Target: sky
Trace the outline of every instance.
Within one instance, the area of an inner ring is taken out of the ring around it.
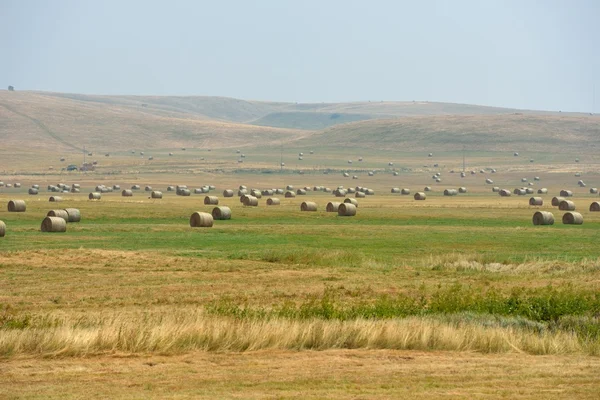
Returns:
[[[17,89],[93,94],[225,96],[254,100],[301,102],[390,101],[435,101],[545,110],[600,112],[600,0],[396,0],[295,0],[163,0],[0,0],[0,89],[12,85]]]

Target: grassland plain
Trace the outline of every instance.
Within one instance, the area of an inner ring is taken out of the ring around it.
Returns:
[[[1,182],[22,184],[22,188],[0,188],[0,205],[18,197],[27,200],[26,213],[9,213],[1,206],[0,219],[7,223],[7,234],[0,243],[0,398],[287,398],[509,397],[520,398],[596,398],[600,388],[597,376],[600,351],[600,254],[598,250],[600,216],[586,209],[598,196],[589,193],[589,187],[600,187],[599,160],[587,135],[597,127],[585,116],[530,115],[422,118],[429,107],[401,104],[294,105],[275,103],[242,102],[232,111],[234,99],[145,98],[142,113],[151,114],[154,136],[164,127],[203,124],[208,131],[221,122],[235,140],[210,148],[196,137],[184,151],[180,139],[192,131],[182,129],[178,138],[138,148],[111,150],[109,158],[93,149],[99,168],[87,174],[59,171],[65,164],[82,162],[82,153],[66,146],[89,114],[106,123],[106,138],[115,137],[114,121],[127,122],[132,112],[140,112],[139,98],[24,94],[18,109],[27,117],[10,117],[4,132],[23,132],[21,124],[43,121],[58,109],[72,120],[64,130],[49,129],[60,136],[34,147],[4,146],[0,150]],[[279,206],[243,207],[237,197],[225,199],[219,193],[242,184],[256,188],[357,185],[373,188],[377,194],[360,200],[357,217],[345,218],[323,211],[328,201],[341,201],[321,191],[283,200]],[[265,135],[245,126],[265,117],[285,126],[295,114],[318,109],[322,116],[343,112],[373,116],[378,120],[336,126],[321,132],[286,129]],[[209,229],[191,229],[187,223],[192,212],[212,210],[203,204],[204,195],[175,196],[166,185],[215,185],[220,204],[231,207],[234,217]],[[62,234],[43,234],[38,230],[47,210],[70,207],[80,208],[83,219]],[[586,221],[582,226],[561,225],[559,212],[549,202],[562,189],[570,189]],[[126,199],[117,192],[104,194],[99,202],[86,199],[96,184],[149,185],[164,192],[163,200],[152,200],[143,190]],[[523,140],[484,148],[482,138],[462,152],[462,140],[501,128],[509,118],[507,138],[523,129]],[[529,207],[527,195],[501,198],[491,191],[492,185],[511,189],[529,184],[549,188],[542,207]],[[412,136],[428,125],[456,147],[443,145],[428,158],[428,149],[414,145]],[[64,194],[62,203],[49,203],[45,186],[61,182],[82,184],[82,194]],[[558,223],[552,226],[533,227],[530,220],[535,210],[553,211]],[[546,127],[549,131],[547,145],[527,147]],[[444,188],[468,187],[468,194],[444,198]],[[319,212],[300,212],[301,201],[316,201]],[[570,127],[577,126],[569,140],[582,142],[580,147],[562,146]],[[431,185],[426,201],[413,201],[412,194]],[[411,196],[390,195],[391,187],[410,187]],[[346,147],[360,131],[374,138]],[[413,115],[411,122],[382,121],[390,116]],[[137,131],[128,129],[118,140],[141,139]],[[38,197],[25,194],[32,183],[42,186]],[[406,147],[387,145],[400,132]],[[461,178],[463,152],[467,163],[467,177]],[[256,131],[257,146],[244,141]],[[107,107],[120,118],[106,118]],[[436,104],[438,112],[453,106]],[[442,183],[431,179],[439,171]],[[344,171],[358,179],[341,177]],[[580,178],[589,186],[577,187]]]

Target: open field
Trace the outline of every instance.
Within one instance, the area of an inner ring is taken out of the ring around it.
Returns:
[[[597,372],[600,361],[600,213],[588,212],[589,203],[600,199],[588,189],[600,186],[599,164],[594,140],[598,133],[597,116],[515,113],[456,105],[424,105],[410,114],[411,103],[314,105],[244,102],[233,99],[108,97],[11,92],[20,98],[0,108],[7,145],[0,148],[0,182],[22,184],[21,188],[0,187],[0,218],[8,228],[0,243],[0,398],[380,398],[427,397],[596,398],[600,388]],[[376,195],[360,198],[355,218],[324,212],[327,202],[344,200],[318,190],[282,200],[279,206],[267,207],[265,195],[256,207],[244,207],[237,196],[224,199],[222,192],[243,185],[259,189],[324,186],[369,187]],[[167,191],[167,185],[184,185],[192,189],[213,184],[220,204],[232,208],[232,220],[215,222],[213,228],[190,228],[189,217],[195,211],[211,212],[201,193],[183,197]],[[63,172],[65,165],[84,161],[76,140],[88,124],[101,133],[89,159],[99,161],[95,172]],[[40,233],[40,222],[50,209],[79,208],[83,221],[68,224],[66,233]],[[562,225],[562,212],[549,203],[563,189],[573,190],[573,200],[585,219],[583,225]],[[491,187],[548,189],[543,206],[528,206],[530,195],[502,198]],[[122,197],[119,190],[92,202],[87,197],[97,184],[142,187],[130,197]],[[333,112],[373,119],[313,131]],[[551,226],[532,226],[531,217],[536,210],[552,211],[557,222]],[[46,186],[81,183],[81,193],[50,193]],[[5,205],[11,199],[25,199],[28,211],[10,214]],[[289,126],[294,113],[320,112],[320,116],[303,116],[302,128]],[[469,191],[454,197],[443,196],[444,189],[465,186]],[[184,124],[185,141],[163,131]],[[318,212],[300,212],[302,201],[315,201]],[[161,200],[150,199],[145,185],[164,192]],[[430,186],[426,201],[414,201],[413,194]],[[410,195],[390,194],[392,187],[411,189]],[[41,185],[39,195],[26,194],[33,183]],[[49,195],[63,196],[63,202],[48,203]],[[282,128],[257,126],[261,119]],[[464,155],[467,175],[460,177]],[[463,116],[439,115],[451,110]],[[431,177],[440,172],[441,183]]]

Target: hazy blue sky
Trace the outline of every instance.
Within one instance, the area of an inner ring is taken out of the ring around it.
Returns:
[[[264,0],[248,1],[138,0],[0,0],[0,85],[25,89],[98,94],[212,95],[264,100],[320,102],[371,100],[425,100],[553,110],[592,111],[594,83],[597,95],[595,111],[600,111],[600,0],[505,0],[439,1]]]

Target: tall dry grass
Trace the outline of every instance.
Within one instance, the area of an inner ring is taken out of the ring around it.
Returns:
[[[125,312],[83,316],[52,314],[35,316],[22,328],[0,330],[0,357],[27,355],[50,357],[93,355],[111,353],[141,353],[176,354],[191,351],[230,351],[237,352],[267,349],[305,350],[346,349],[401,349],[467,351],[487,353],[568,354],[577,353],[595,355],[600,354],[600,344],[596,341],[582,341],[574,334],[558,331],[537,332],[512,326],[487,326],[477,321],[463,320],[459,322],[429,317],[412,317],[403,319],[375,320],[360,319],[349,321],[324,320],[254,319],[242,320],[233,318],[209,316],[198,310],[182,309],[176,312],[130,313]]]

